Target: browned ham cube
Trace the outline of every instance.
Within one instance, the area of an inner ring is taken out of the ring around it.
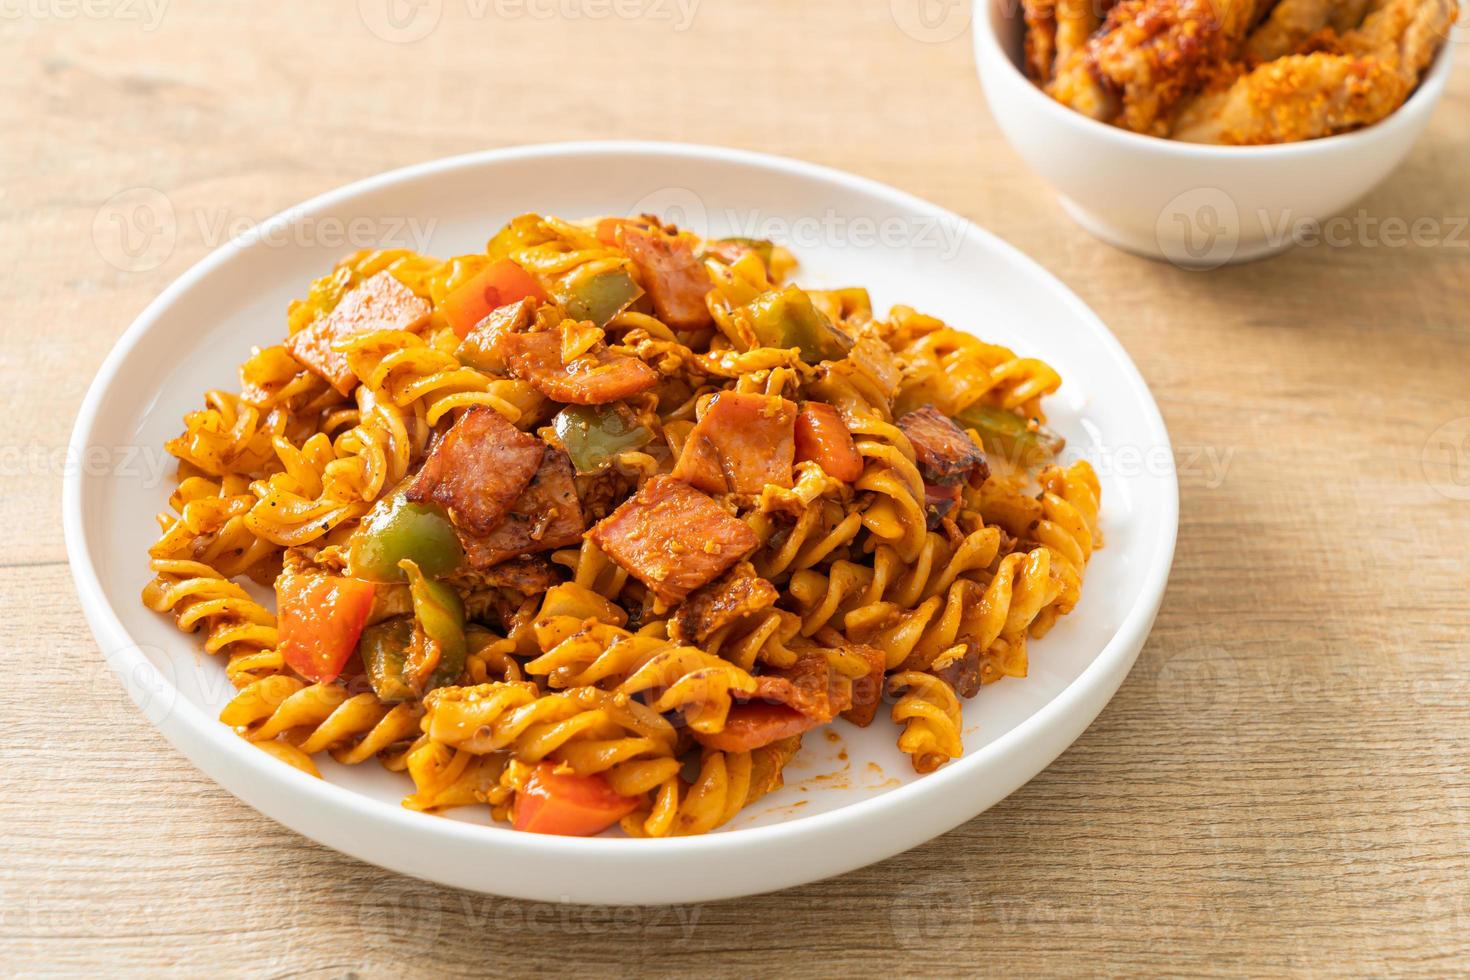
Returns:
[[[718,581],[710,583],[690,595],[670,622],[670,637],[680,642],[697,645],[718,631],[748,615],[773,607],[779,597],[779,592],[771,582],[758,576],[748,564],[742,564]]]
[[[529,333],[510,333],[501,337],[497,347],[512,373],[529,383],[544,395],[557,402],[585,405],[604,404],[625,399],[652,388],[657,382],[658,375],[642,361],[609,350],[602,344],[568,362],[563,362],[561,336],[558,332],[542,331]]]
[[[795,448],[794,442],[796,406],[788,400],[775,396],[726,391],[715,396],[685,442],[672,475],[708,493],[731,492],[757,494],[768,484],[785,488],[791,487]]]
[[[705,495],[670,476],[656,476],[590,531],[591,540],[610,558],[642,582],[666,605],[682,601],[690,592],[714,579],[757,548],[759,540],[753,531]]]
[[[477,568],[489,567],[512,558],[579,543],[585,528],[584,518],[574,484],[573,471],[569,458],[560,450],[546,445],[541,464],[528,484],[497,526],[486,535],[472,535],[462,532],[460,536],[469,562]]]
[[[930,405],[900,417],[897,424],[913,445],[917,463],[927,481],[934,484],[947,484],[968,480],[977,484],[983,482],[989,475],[988,464],[982,450],[954,422]]]
[[[659,230],[642,228],[625,223],[618,229],[618,239],[637,267],[644,286],[651,298],[658,318],[674,329],[691,330],[709,326],[713,322],[704,299],[713,287],[708,273],[687,238],[670,236]]]
[[[494,409],[476,405],[464,413],[439,440],[405,495],[418,504],[432,500],[447,508],[455,524],[472,535],[483,535],[492,531],[526,487],[541,464],[545,444],[536,437],[518,430]]]
[[[382,271],[362,282],[344,296],[332,311],[290,337],[286,345],[295,359],[328,382],[341,394],[348,395],[357,380],[347,363],[347,354],[332,349],[334,343],[359,334],[387,330],[414,331],[425,323],[431,314],[430,304],[413,293],[388,271]]]

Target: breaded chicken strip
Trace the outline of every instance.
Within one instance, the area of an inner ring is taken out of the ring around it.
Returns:
[[[1057,26],[1054,0],[1022,0],[1023,16],[1026,27],[1024,58],[1026,73],[1031,80],[1043,88],[1053,79],[1056,59],[1056,40]]]
[[[1258,0],[1122,0],[1110,11],[1101,30],[1090,40],[1088,50],[1101,85],[1120,96],[1120,112],[1114,123],[1137,132],[1164,135],[1169,132],[1175,107],[1186,95],[1197,90],[1220,71],[1220,66],[1233,57],[1256,17]]]
[[[1244,46],[1244,54],[1251,63],[1263,62],[1299,52],[1302,45],[1307,39],[1328,25],[1334,10],[1342,4],[1342,0],[1280,0],[1263,23],[1250,34]]]
[[[1055,0],[1055,73],[1046,90],[1052,97],[1073,109],[1100,121],[1110,121],[1118,110],[1117,100],[1099,81],[1092,63],[1088,45],[1091,37],[1102,21],[1102,7],[1097,0]]]
[[[1329,17],[1328,26],[1339,35],[1345,34],[1349,31],[1357,28],[1362,22],[1370,7],[1370,0],[1338,0]]]
[[[1360,28],[1345,35],[1341,40],[1341,48],[1348,53],[1377,57],[1394,63],[1412,87],[1432,60],[1457,19],[1459,9],[1455,0],[1388,0],[1368,14]]]
[[[1365,18],[1362,27],[1340,38],[1339,53],[1319,53],[1284,57],[1259,66],[1223,91],[1201,96],[1184,107],[1171,136],[1189,142],[1251,144],[1296,141],[1332,135],[1375,123],[1395,111],[1415,88],[1459,12],[1455,0],[1387,0]]]
[[[1227,91],[1196,100],[1182,113],[1171,136],[1185,142],[1244,145],[1298,141],[1329,135],[1373,123],[1393,111],[1404,99],[1407,87],[1398,72],[1378,59],[1320,53],[1288,56],[1266,63],[1238,80]]]

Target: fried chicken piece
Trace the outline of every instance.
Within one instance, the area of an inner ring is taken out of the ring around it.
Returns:
[[[1110,10],[1101,29],[1088,41],[1088,52],[1101,85],[1119,94],[1120,106],[1115,124],[1134,131],[1161,136],[1169,133],[1175,109],[1184,98],[1211,81],[1237,52],[1240,43],[1254,22],[1262,0],[1122,0]]]
[[[1342,36],[1341,46],[1344,53],[1375,57],[1395,66],[1411,89],[1417,84],[1419,77],[1432,61],[1457,20],[1459,9],[1456,0],[1388,0],[1370,11],[1359,28]]]
[[[1336,34],[1341,35],[1360,26],[1370,7],[1370,0],[1338,0],[1331,10],[1327,24]]]
[[[1185,142],[1245,145],[1301,141],[1346,131],[1378,121],[1399,107],[1408,91],[1402,75],[1378,59],[1317,53],[1289,56],[1266,63],[1235,82],[1227,91],[1198,99],[1182,114],[1171,136]]]
[[[1396,110],[1413,90],[1459,13],[1455,0],[1387,0],[1365,17],[1362,27],[1345,35],[1337,46],[1342,53],[1321,52],[1280,58],[1257,67],[1225,90],[1198,97],[1182,111],[1171,135],[1176,139],[1201,143],[1256,144],[1306,140],[1337,134],[1377,122]]]
[[[1057,26],[1055,0],[1022,0],[1023,17],[1026,27],[1024,43],[1024,63],[1027,76],[1038,85],[1044,88],[1053,78],[1056,59],[1056,40]]]
[[[1094,69],[1088,45],[1102,18],[1101,7],[1095,0],[1053,0],[1055,69],[1052,79],[1046,90],[1054,99],[1075,110],[1100,121],[1109,121],[1118,113],[1118,104],[1113,94],[1102,85]]]
[[[1300,53],[1302,46],[1308,39],[1328,25],[1335,10],[1344,5],[1343,0],[1280,0],[1263,23],[1252,32],[1246,40],[1244,48],[1245,57],[1250,63],[1266,62],[1288,55]]]

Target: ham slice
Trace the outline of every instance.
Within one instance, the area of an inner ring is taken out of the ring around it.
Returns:
[[[820,722],[787,705],[765,702],[753,702],[734,705],[727,716],[726,724],[719,732],[694,734],[694,738],[704,747],[726,752],[749,752],[771,744],[781,739],[798,736],[820,725]]]
[[[325,380],[342,395],[350,393],[357,380],[347,363],[347,354],[332,349],[337,342],[362,333],[386,330],[414,331],[422,326],[430,316],[431,304],[416,295],[386,270],[365,280],[345,295],[332,311],[291,336],[286,345],[295,359]]]
[[[977,644],[968,643],[963,653],[946,662],[937,662],[931,666],[930,672],[949,683],[960,696],[972,699],[978,692],[982,683],[981,659],[984,652]]]
[[[619,241],[638,269],[642,282],[652,301],[658,318],[674,329],[693,330],[708,326],[713,322],[704,299],[713,287],[707,271],[694,252],[688,238],[668,235],[658,230],[625,223],[616,230]]]
[[[726,752],[751,751],[831,722],[838,714],[852,705],[853,685],[832,671],[825,656],[818,652],[803,654],[792,667],[757,676],[757,688],[748,701],[731,707],[724,729],[714,733],[694,733],[694,738],[707,747]]]
[[[755,550],[760,541],[753,531],[705,495],[678,480],[662,475],[652,478],[590,532],[590,538],[605,554],[644,584],[665,604],[681,602],[689,593],[711,581]]]
[[[726,391],[716,395],[688,436],[673,472],[675,477],[709,493],[732,492],[757,495],[767,484],[790,489],[795,453],[796,406],[788,400],[775,396]]]
[[[484,535],[493,530],[541,466],[544,444],[535,437],[519,431],[492,408],[475,405],[465,412],[438,441],[405,496],[416,503],[434,501],[447,508],[455,525],[472,535]]]
[[[562,338],[558,332],[543,331],[530,333],[509,333],[501,336],[497,346],[511,372],[529,383],[548,398],[561,403],[588,405],[604,404],[622,400],[652,388],[658,382],[657,374],[645,364],[635,358],[613,352],[601,343],[568,362],[562,360]]]
[[[818,652],[809,652],[801,656],[793,666],[764,674],[756,678],[757,688],[750,700],[762,700],[785,705],[811,718],[816,719],[818,724],[826,724],[851,705],[851,685],[844,683],[831,669],[825,655]]]
[[[983,452],[954,422],[931,406],[926,406],[901,417],[897,424],[913,445],[917,463],[927,482],[938,484],[948,484],[967,480],[977,485],[989,477],[989,468]]]
[[[697,645],[719,630],[749,614],[773,607],[780,595],[772,583],[757,576],[748,564],[741,564],[722,579],[698,590],[681,604],[670,625],[670,636],[678,642]]]
[[[518,301],[496,308],[471,329],[456,351],[456,356],[462,361],[482,370],[504,371],[503,354],[500,349],[500,341],[508,335],[525,331],[532,322],[538,303],[534,297],[526,297]]]
[[[476,568],[485,568],[513,558],[579,543],[586,526],[575,487],[570,460],[562,450],[543,445],[540,466],[503,518],[487,535],[473,535],[461,530],[460,537],[470,564]]]
[[[547,558],[541,555],[530,554],[514,558],[484,569],[461,569],[454,574],[454,584],[463,589],[473,590],[490,589],[506,589],[524,596],[540,596],[563,581],[563,577]]]

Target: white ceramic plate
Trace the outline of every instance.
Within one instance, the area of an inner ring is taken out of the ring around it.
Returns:
[[[905,850],[976,816],[1033,777],[1085,730],[1122,682],[1149,632],[1165,588],[1177,531],[1177,486],[1168,436],[1150,392],[1116,339],[1070,291],[1017,250],[948,211],[872,181],[794,161],[717,148],[638,143],[588,143],[529,147],[465,156],[394,171],[319,197],[209,255],[149,306],[119,341],[88,392],[72,439],[74,460],[115,460],[115,465],[73,467],[65,483],[64,516],[70,561],[86,615],[110,665],[157,727],[201,769],[258,811],[332,848],[391,869],[450,885],[516,897],[595,903],[656,903],[712,900],[778,889],[850,870]],[[149,478],[149,466],[208,387],[236,389],[236,368],[252,346],[280,342],[286,305],[346,251],[339,232],[405,238],[408,218],[430,232],[426,250],[441,256],[476,251],[506,219],[530,209],[570,217],[658,211],[699,232],[757,234],[787,242],[802,261],[798,282],[820,286],[867,285],[879,309],[903,302],[1054,364],[1066,381],[1048,409],[1073,451],[1092,458],[1102,477],[1105,548],[1094,556],[1080,607],[1031,650],[1031,677],[992,684],[966,705],[966,755],[927,777],[915,778],[885,717],[864,731],[839,722],[837,742],[814,732],[787,774],[787,785],[715,834],[671,840],[575,839],[522,834],[489,823],[483,807],[436,818],[400,808],[408,781],[377,766],[323,766],[325,781],[314,780],[248,745],[215,719],[232,692],[220,667],[170,621],[139,604],[156,512],[164,508],[173,480]]]

